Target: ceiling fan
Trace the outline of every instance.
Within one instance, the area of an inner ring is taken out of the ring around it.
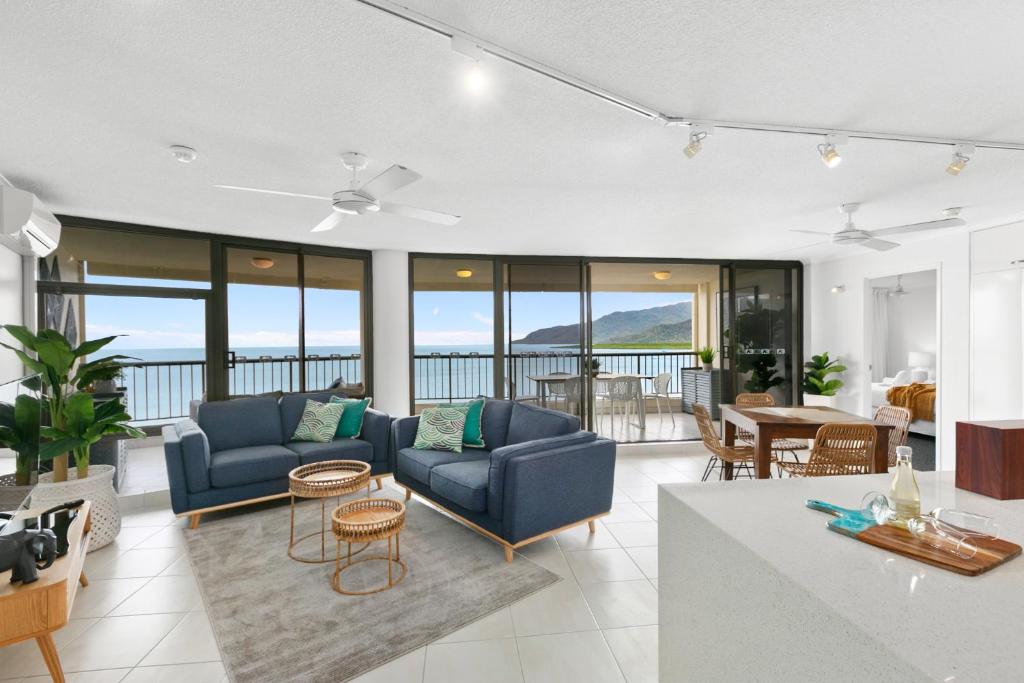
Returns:
[[[828,241],[806,246],[815,246],[828,243],[839,246],[856,245],[879,251],[885,251],[900,246],[898,243],[879,238],[881,237],[937,229],[959,227],[967,224],[959,216],[961,208],[957,207],[944,210],[946,218],[937,220],[891,227],[869,231],[856,228],[852,218],[853,214],[859,207],[859,203],[846,203],[839,206],[839,211],[846,215],[846,224],[840,231],[833,233],[809,230],[791,229],[791,232],[829,236]]]
[[[368,161],[364,155],[354,152],[341,154],[343,167],[352,171],[350,188],[337,191],[331,197],[231,185],[214,185],[218,188],[285,196],[315,199],[331,202],[333,212],[312,228],[311,232],[323,232],[331,230],[341,222],[343,215],[361,215],[365,213],[379,211],[444,225],[455,225],[462,217],[395,203],[379,201],[381,197],[420,179],[421,175],[403,166],[394,165],[370,180],[360,184],[357,179],[358,172],[366,168]]]

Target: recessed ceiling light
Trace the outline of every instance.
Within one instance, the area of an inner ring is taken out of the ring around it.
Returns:
[[[272,268],[275,264],[274,260],[270,258],[266,257],[253,257],[250,261],[251,265],[259,269],[267,269]]]
[[[463,279],[471,277],[473,275],[473,271],[469,269],[459,269],[455,271],[455,275],[459,278],[463,278]]]
[[[667,271],[653,271],[653,276],[656,280],[663,281],[668,280],[672,277],[671,272]]]
[[[182,163],[192,163],[197,157],[197,153],[195,149],[186,146],[178,145],[172,145],[169,149],[171,154],[174,159]]]

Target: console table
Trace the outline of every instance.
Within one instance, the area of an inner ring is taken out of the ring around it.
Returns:
[[[57,559],[51,567],[40,571],[38,580],[27,585],[10,583],[10,571],[0,573],[0,647],[31,638],[36,640],[53,681],[62,683],[65,678],[53,638],[52,633],[66,625],[71,611],[78,587],[88,585],[83,566],[89,543],[90,517],[90,504],[87,500],[82,506],[77,517],[70,526],[68,532],[69,549],[67,554]],[[29,518],[35,516],[31,510],[18,513],[17,518]]]

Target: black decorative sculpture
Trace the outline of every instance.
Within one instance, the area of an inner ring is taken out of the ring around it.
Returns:
[[[0,572],[12,569],[11,583],[20,581],[27,584],[38,580],[38,570],[46,569],[52,565],[57,556],[57,537],[51,529],[24,530],[0,537]]]

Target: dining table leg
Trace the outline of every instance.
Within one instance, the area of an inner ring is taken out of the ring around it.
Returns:
[[[771,475],[772,435],[770,431],[763,426],[758,425],[754,432],[755,436],[755,474],[758,479],[768,479]]]
[[[723,444],[728,447],[735,446],[735,438],[736,430],[735,425],[727,420],[723,419]],[[728,480],[733,480],[734,468],[732,462],[721,461],[723,479]]]

